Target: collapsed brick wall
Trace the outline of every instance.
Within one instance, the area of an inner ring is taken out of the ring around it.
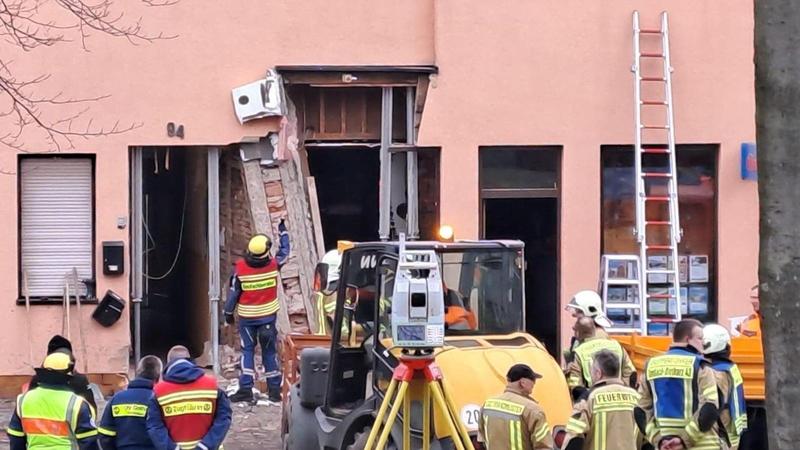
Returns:
[[[277,251],[278,224],[284,219],[289,230],[291,249],[289,257],[281,269],[281,301],[288,318],[288,331],[306,333],[310,331],[307,309],[306,291],[310,282],[301,278],[306,271],[300,269],[306,259],[315,259],[315,255],[309,256],[302,254],[308,251],[309,244],[302,241],[307,238],[307,211],[291,213],[290,208],[296,204],[296,200],[287,203],[287,192],[297,192],[295,185],[288,189],[283,185],[297,180],[282,180],[282,173],[286,173],[287,167],[262,167],[255,161],[243,163],[237,149],[222,152],[220,163],[220,225],[222,235],[220,261],[222,276],[222,308],[229,284],[229,275],[236,260],[243,255],[250,237],[259,230],[271,236],[275,242],[273,252]],[[252,193],[248,193],[247,167],[253,168],[253,164],[259,166],[256,173],[259,179],[256,190],[263,186],[262,194],[255,197],[266,200],[266,205],[252,205]],[[222,327],[220,342],[238,348],[239,340],[235,327]],[[261,217],[262,224],[256,224],[255,216]],[[294,162],[281,162],[283,166]],[[258,209],[269,214],[259,214]]]
[[[281,277],[283,288],[283,306],[287,308],[291,330],[295,332],[308,333],[309,327],[300,280],[299,259],[297,241],[300,236],[297,225],[293,223],[288,213],[284,188],[280,176],[278,168],[262,168],[265,189],[270,220],[273,225],[273,234],[277,236],[277,227],[281,219],[285,219],[287,227],[289,227],[290,240],[292,247],[289,257],[281,269]]]

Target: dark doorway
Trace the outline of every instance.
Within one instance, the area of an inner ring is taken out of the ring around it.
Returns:
[[[526,331],[541,341],[552,355],[557,358],[559,344],[558,329],[558,198],[490,198],[483,200],[484,235],[485,239],[517,239],[523,241],[525,245],[526,268],[525,272],[526,318]]]
[[[336,248],[337,240],[366,241],[378,240],[378,222],[380,162],[378,149],[369,147],[333,147],[320,149],[308,148],[308,162],[310,172],[315,179],[325,246],[327,250]]]
[[[194,356],[201,354],[210,334],[208,299],[208,285],[207,178],[207,148],[148,147],[142,150],[142,203],[143,251],[143,290],[141,312],[141,353],[164,356],[171,346],[180,344],[188,347]]]

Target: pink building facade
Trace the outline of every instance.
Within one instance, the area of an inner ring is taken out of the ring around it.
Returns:
[[[684,232],[697,235],[694,254],[710,257],[707,290],[709,317],[727,326],[729,318],[749,314],[748,291],[757,278],[758,230],[757,183],[740,178],[740,144],[755,141],[752,5],[743,2],[681,1],[550,2],[510,1],[497,5],[472,0],[352,1],[213,2],[200,7],[190,2],[143,10],[144,28],[176,37],[133,46],[125,40],[92,35],[87,53],[76,43],[67,43],[16,58],[17,77],[52,73],[41,89],[65,92],[74,97],[109,95],[86,112],[98,124],[142,124],[127,133],[75,142],[75,147],[42,157],[91,156],[93,208],[93,271],[99,295],[111,289],[127,302],[121,320],[107,329],[89,318],[94,306],[84,307],[80,319],[73,306],[71,336],[76,341],[82,320],[87,364],[78,367],[91,373],[127,373],[132,341],[131,321],[132,257],[131,147],[231,147],[278,130],[278,119],[259,119],[240,125],[233,112],[230,89],[263,77],[268,68],[298,66],[420,66],[432,68],[416,145],[438,148],[438,219],[456,229],[456,238],[507,237],[502,233],[529,233],[529,270],[545,275],[528,275],[542,288],[534,301],[548,304],[529,311],[528,322],[548,323],[532,330],[548,334],[552,346],[569,341],[571,320],[563,308],[576,290],[597,288],[600,256],[615,247],[611,222],[617,213],[606,208],[605,153],[634,143],[631,14],[638,8],[645,26],[656,27],[663,7],[669,6],[676,142],[701,149],[705,156],[698,163],[707,183],[705,215]],[[28,314],[23,302],[22,273],[22,162],[31,155],[7,151],[0,153],[0,167],[16,174],[0,176],[0,228],[6,237],[0,245],[3,264],[0,281],[5,296],[0,344],[7,355],[0,364],[0,376],[25,375],[41,360],[47,338],[62,331],[63,306],[33,302]],[[126,267],[121,275],[103,275],[102,242],[123,242]],[[494,159],[491,152],[541,152],[541,171],[524,156]],[[522,161],[518,167],[531,169],[528,183],[525,173],[503,172],[502,161]],[[185,127],[183,139],[166,135],[168,122]],[[27,141],[30,151],[49,150],[45,142]],[[168,335],[169,322],[146,331]]]

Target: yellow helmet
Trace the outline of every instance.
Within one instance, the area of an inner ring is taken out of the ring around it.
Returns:
[[[257,234],[250,239],[247,250],[250,255],[255,258],[261,259],[267,257],[272,244],[271,239],[267,236],[263,234]]]
[[[60,371],[65,371],[70,370],[71,363],[71,359],[69,355],[61,352],[56,352],[46,356],[42,365],[43,368],[48,369]]]

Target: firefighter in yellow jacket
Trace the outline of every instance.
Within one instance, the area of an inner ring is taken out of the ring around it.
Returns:
[[[575,331],[581,342],[574,350],[574,358],[568,367],[567,381],[574,400],[578,400],[587,393],[592,384],[591,371],[595,356],[600,351],[607,350],[616,355],[621,365],[621,369],[617,375],[626,386],[636,386],[636,372],[630,357],[618,341],[608,338],[597,336],[594,321],[588,317],[583,317],[578,320]]]
[[[703,334],[705,356],[710,362],[716,378],[720,400],[720,420],[725,429],[723,435],[726,440],[730,450],[737,450],[739,446],[741,437],[748,426],[747,409],[744,394],[743,378],[738,367],[730,358],[731,349],[730,344],[730,335],[725,328],[717,324],[709,324],[704,327]]]
[[[536,380],[542,377],[525,364],[516,364],[510,368],[507,374],[507,386],[505,392],[499,396],[489,399],[485,402],[481,411],[481,421],[479,429],[479,439],[490,450],[517,450],[552,449],[554,444],[544,411],[531,397]]]
[[[684,319],[676,324],[673,333],[673,344],[666,353],[650,358],[646,363],[640,388],[641,399],[639,405],[645,411],[646,421],[646,437],[657,450],[720,450],[721,443],[717,433],[718,409],[719,402],[716,382],[713,370],[708,362],[703,356],[703,324],[693,319]]]
[[[563,446],[564,450],[638,450],[638,432],[635,411],[638,407],[639,394],[633,389],[624,385],[620,379],[620,359],[613,351],[605,349],[597,352],[594,356],[591,371],[592,386],[587,397],[576,404],[566,428],[567,435]],[[638,415],[643,418],[643,412]]]
[[[315,307],[317,315],[318,328],[315,334],[320,335],[325,335],[329,333],[336,307],[336,296],[338,285],[341,261],[341,254],[335,249],[326,253],[322,258],[316,270],[323,272],[316,274],[314,282],[315,296]]]

